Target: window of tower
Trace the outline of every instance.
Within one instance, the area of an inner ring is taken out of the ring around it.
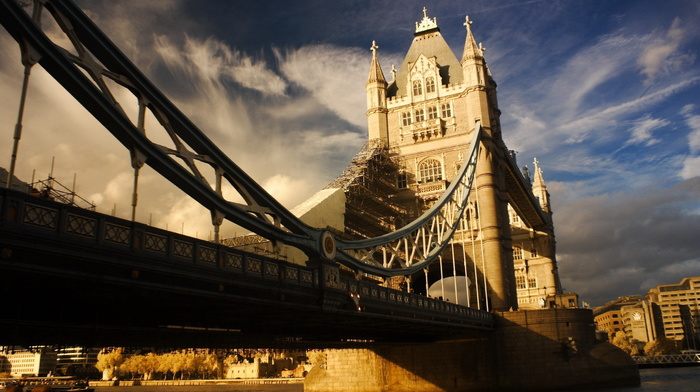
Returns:
[[[442,174],[441,165],[439,161],[435,159],[428,159],[419,164],[419,173],[421,181],[425,183],[426,182],[438,181],[442,179]]]
[[[446,103],[441,105],[441,113],[443,118],[450,117],[452,116],[451,104],[450,103]]]
[[[408,183],[407,174],[405,173],[399,173],[397,177],[397,187],[400,189],[404,189],[408,187]]]
[[[422,85],[421,81],[417,80],[415,81],[413,81],[413,95],[421,95],[422,93]]]
[[[425,119],[425,114],[423,109],[417,109],[415,112],[415,121],[417,122],[424,121]]]
[[[516,288],[519,289],[525,289],[527,288],[526,284],[526,280],[525,276],[521,275],[517,275],[519,276],[516,276]]]
[[[401,112],[402,121],[402,125],[405,126],[409,126],[411,123],[411,113],[409,112],[403,112],[402,114]]]
[[[433,119],[438,117],[438,115],[437,108],[434,106],[430,106],[432,107],[428,107],[428,119]]]
[[[537,279],[533,277],[529,278],[528,279],[528,288],[537,288]]]
[[[522,260],[523,258],[523,253],[522,248],[515,246],[513,248],[513,259],[516,260]]]
[[[538,257],[538,254],[536,249],[534,248],[532,248],[530,252],[531,253],[531,257],[534,258]]]
[[[433,77],[428,77],[426,80],[426,93],[430,93],[435,92],[435,81]]]

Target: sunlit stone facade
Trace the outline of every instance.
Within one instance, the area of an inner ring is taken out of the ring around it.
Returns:
[[[469,300],[471,306],[505,309],[520,308],[530,309],[561,306],[553,297],[561,293],[555,256],[555,244],[548,193],[540,170],[536,162],[532,190],[546,216],[546,224],[535,228],[529,227],[510,205],[511,201],[503,180],[503,160],[514,159],[502,142],[495,83],[484,60],[484,47],[477,45],[472,33],[470,19],[465,20],[466,38],[461,60],[457,58],[440,33],[436,18],[429,18],[424,9],[424,17],[417,25],[413,41],[398,71],[392,64],[391,80],[387,82],[380,66],[377,43],[372,44],[372,60],[366,88],[367,98],[368,135],[370,139],[381,139],[386,145],[398,168],[394,181],[399,190],[396,197],[415,217],[431,206],[447,187],[467,158],[466,154],[476,122],[480,122],[486,133],[477,169],[474,190],[471,200],[467,230],[458,231],[454,241],[458,248],[457,259],[458,268],[452,268],[452,255],[443,256],[443,264],[449,271],[447,275],[465,275],[464,270],[477,270],[476,274],[465,273],[471,280]],[[420,291],[437,278],[413,276],[413,288]],[[427,275],[435,275],[435,265]]]

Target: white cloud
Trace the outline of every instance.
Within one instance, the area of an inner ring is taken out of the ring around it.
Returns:
[[[631,130],[631,138],[627,141],[623,147],[632,144],[642,144],[646,146],[650,146],[659,142],[660,140],[653,137],[652,131],[664,127],[671,123],[667,120],[653,118],[648,114],[639,120],[635,121]]]
[[[681,26],[681,19],[677,17],[673,21],[668,31],[661,36],[658,36],[646,46],[637,61],[641,69],[641,73],[645,75],[648,81],[653,81],[660,72],[666,68],[670,71],[676,70],[677,68],[685,63],[694,61],[692,56],[678,53],[685,35],[685,31]]]
[[[292,51],[276,51],[282,73],[291,81],[306,89],[317,99],[318,103],[327,107],[340,117],[356,126],[365,128],[367,120],[365,114],[366,107],[364,86],[366,81],[371,57],[365,52],[355,48],[344,48],[328,45],[316,45],[303,47]]]

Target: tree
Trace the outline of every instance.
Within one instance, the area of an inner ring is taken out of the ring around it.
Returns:
[[[112,349],[110,352],[108,349],[104,349],[99,353],[97,358],[98,360],[95,366],[97,369],[103,372],[103,379],[107,380],[111,379],[117,375],[117,369],[124,361],[123,352],[123,348],[120,347]]]
[[[638,355],[639,351],[636,346],[629,342],[624,331],[616,331],[611,343],[624,351],[630,355]]]
[[[644,347],[644,353],[647,355],[662,355],[675,354],[680,353],[674,341],[670,339],[663,337],[659,337],[652,341],[647,343]]]

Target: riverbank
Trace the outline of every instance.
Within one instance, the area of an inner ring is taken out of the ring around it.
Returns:
[[[294,384],[303,383],[304,378],[265,378],[261,379],[214,379],[192,380],[128,380],[106,381],[90,381],[90,386],[95,387],[133,386],[186,386],[209,385],[262,385],[285,384]]]
[[[159,380],[137,381],[124,380],[116,381],[91,381],[90,386],[95,388],[95,392],[170,392],[181,391],[212,392],[303,392],[303,378],[276,378],[274,379],[224,379],[202,380]]]

